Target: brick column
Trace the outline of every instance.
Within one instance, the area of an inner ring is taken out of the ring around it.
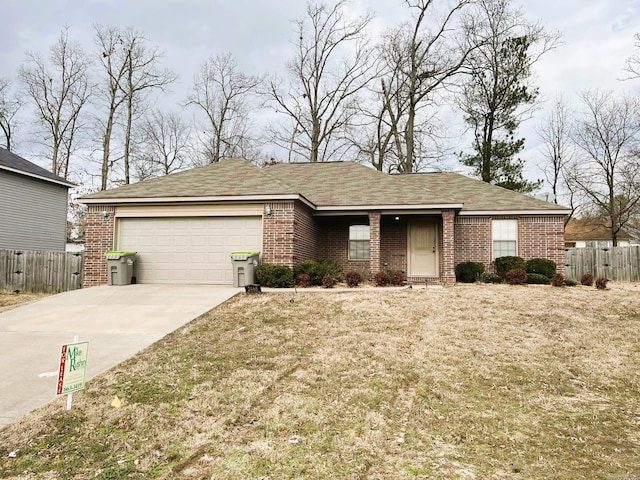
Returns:
[[[378,210],[377,212],[369,212],[370,240],[370,272],[372,276],[381,270],[380,255],[380,226],[381,214]]]
[[[86,220],[84,260],[83,281],[83,287],[87,287],[107,284],[108,280],[108,274],[105,253],[113,248],[114,236],[114,221],[115,207],[111,206],[90,205],[87,210]]]
[[[295,259],[294,254],[295,207],[293,202],[277,203],[269,203],[265,205],[265,213],[263,216],[263,242],[262,259],[263,263],[271,263],[293,267]],[[267,214],[267,207],[269,207],[269,214]]]
[[[455,284],[455,229],[454,225],[455,217],[455,212],[452,210],[447,210],[442,212],[443,238],[442,250],[441,275],[441,283],[446,286],[451,286]]]

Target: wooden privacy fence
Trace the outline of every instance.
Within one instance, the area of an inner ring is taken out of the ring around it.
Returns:
[[[603,248],[572,248],[566,250],[565,265],[565,274],[567,278],[579,281],[584,274],[588,273],[592,274],[594,278],[603,277],[613,281],[640,281],[640,245],[632,245],[634,246]]]
[[[15,291],[37,293],[57,293],[82,288],[83,253],[15,250],[0,250],[0,291]]]

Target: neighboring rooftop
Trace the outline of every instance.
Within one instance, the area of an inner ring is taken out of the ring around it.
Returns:
[[[605,221],[593,219],[571,219],[565,227],[565,241],[603,241],[612,239],[611,227],[607,225]],[[623,229],[617,233],[617,240],[629,240],[633,237]]]
[[[67,187],[72,187],[76,185],[55,174],[23,158],[4,148],[0,148],[0,169],[50,182],[60,184]]]

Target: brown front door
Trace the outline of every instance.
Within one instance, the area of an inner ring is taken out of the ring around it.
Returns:
[[[438,269],[438,224],[436,220],[428,220],[412,222],[409,226],[409,239],[408,243],[409,249],[409,276],[439,276]]]

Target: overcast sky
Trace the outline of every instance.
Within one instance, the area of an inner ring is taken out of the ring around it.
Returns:
[[[65,24],[70,26],[70,37],[93,49],[94,23],[124,27],[132,26],[147,35],[151,45],[157,45],[166,51],[165,64],[180,73],[180,83],[173,87],[176,103],[182,100],[196,70],[210,55],[229,51],[235,56],[242,70],[249,73],[279,72],[290,55],[293,30],[292,18],[302,17],[304,6],[303,0],[128,0],[18,0],[3,2],[2,11],[3,27],[0,31],[0,76],[14,77],[28,50],[45,52],[54,42]],[[529,20],[541,22],[550,31],[560,30],[563,34],[563,45],[546,55],[535,69],[543,98],[552,99],[558,93],[573,101],[579,91],[593,88],[635,91],[640,88],[640,80],[622,82],[625,59],[634,53],[634,34],[640,32],[640,0],[529,0],[521,7]],[[357,11],[371,10],[377,13],[376,24],[379,31],[402,20],[407,11],[402,0],[352,0],[352,8]],[[540,114],[524,127],[529,158],[538,141],[533,133],[533,125],[544,115]]]

